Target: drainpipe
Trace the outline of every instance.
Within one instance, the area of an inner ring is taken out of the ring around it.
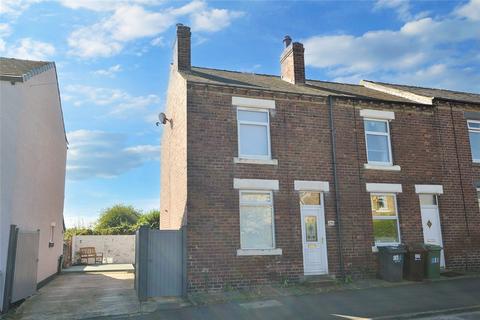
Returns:
[[[461,193],[463,202],[463,206],[465,225],[467,233],[466,236],[468,245],[470,246],[471,237],[469,224],[467,211],[465,199],[464,184],[461,168],[458,147],[456,128],[455,121],[453,113],[453,107],[451,102],[449,103],[450,109],[450,116],[453,128],[453,133],[455,148],[456,159],[459,176],[460,183],[461,187]],[[469,268],[469,258],[468,251],[464,249],[465,251],[465,267],[467,271]]]
[[[345,279],[345,275],[343,253],[341,227],[340,214],[339,210],[340,204],[340,198],[338,190],[337,162],[336,155],[336,133],[334,125],[333,109],[333,105],[334,105],[332,96],[328,96],[329,118],[331,134],[332,161],[333,165],[334,186],[335,194],[335,206],[336,220],[337,238],[339,254],[340,272],[342,279]]]

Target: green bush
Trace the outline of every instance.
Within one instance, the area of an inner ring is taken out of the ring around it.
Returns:
[[[104,210],[100,215],[93,228],[79,227],[68,228],[65,232],[64,239],[71,239],[75,235],[129,235],[134,234],[142,224],[154,229],[159,229],[160,212],[157,210],[152,210],[144,214],[143,214],[132,206],[118,204]]]

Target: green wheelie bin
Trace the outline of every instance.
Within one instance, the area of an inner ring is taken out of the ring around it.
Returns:
[[[426,278],[431,279],[439,278],[440,276],[440,265],[441,253],[442,247],[437,245],[429,244],[425,244],[425,248],[428,250],[427,253],[427,257],[425,265],[425,274]]]

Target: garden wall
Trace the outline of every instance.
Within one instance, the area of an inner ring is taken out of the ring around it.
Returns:
[[[95,247],[97,253],[103,253],[103,263],[134,263],[135,257],[135,235],[82,235],[78,236],[74,236],[72,240],[72,252],[73,264],[79,263],[78,258],[78,252],[81,247]],[[94,263],[94,258],[89,259],[89,263]]]

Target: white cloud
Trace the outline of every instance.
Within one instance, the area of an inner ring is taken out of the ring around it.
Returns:
[[[474,21],[479,21],[480,19],[480,0],[471,0],[470,2],[460,7],[456,10],[456,14],[462,17],[465,17]]]
[[[211,32],[220,30],[230,25],[231,20],[239,17],[244,13],[222,9],[210,9],[204,1],[195,0],[177,8],[170,7],[155,11],[147,9],[139,4],[123,1],[111,6],[112,14],[92,25],[81,27],[72,32],[68,39],[71,54],[84,58],[112,56],[121,52],[126,43],[145,37],[156,37],[153,41],[158,45],[160,40],[154,41],[156,39],[162,39],[160,35],[176,23],[179,18],[187,16],[191,19],[194,29]],[[98,5],[96,1],[91,1],[88,6],[93,10],[101,10],[102,4]],[[72,1],[71,8],[80,8],[80,5]]]
[[[409,21],[412,17],[410,11],[410,5],[409,1],[405,0],[377,0],[374,6],[374,10],[379,10],[387,8],[390,9],[394,9],[397,13],[398,17],[402,20]]]
[[[465,43],[474,43],[480,39],[480,21],[460,18],[452,14],[442,18],[435,18],[427,17],[407,22],[398,30],[386,30],[370,31],[359,36],[347,35],[324,35],[314,36],[304,40],[306,51],[306,63],[312,67],[325,68],[328,74],[337,80],[349,81],[356,81],[362,78],[380,79],[387,81],[396,81],[416,78],[430,84],[430,74],[435,71],[443,76],[458,79],[474,73],[465,68],[466,62],[475,60],[474,53],[465,49]],[[468,81],[463,83],[463,87],[472,90],[480,91],[480,82],[472,84]],[[447,83],[452,87],[453,81]],[[476,69],[476,73],[480,74],[480,70]],[[456,85],[455,89],[462,89]]]
[[[13,45],[9,45],[2,40],[0,43],[0,53],[6,56],[20,59],[39,60],[46,60],[50,59],[55,53],[55,48],[52,44],[40,41],[37,41],[30,38],[22,38]]]
[[[62,5],[71,9],[84,9],[101,12],[102,11],[113,11],[118,7],[131,4],[145,5],[150,6],[159,4],[165,1],[161,0],[80,0],[59,0]]]
[[[150,43],[152,46],[163,47],[165,46],[165,43],[163,37],[157,37],[153,39],[150,42]]]
[[[12,30],[11,29],[10,25],[6,23],[0,23],[0,37],[6,37],[10,35]]]
[[[117,64],[106,69],[100,69],[93,72],[96,75],[111,77],[114,77],[116,73],[121,72],[122,70],[121,65]]]
[[[74,101],[74,105],[78,107],[89,105],[95,105],[108,107],[108,115],[110,115],[122,118],[132,114],[138,116],[144,113],[150,113],[150,108],[157,108],[160,103],[160,99],[157,95],[151,94],[143,96],[133,96],[123,90],[88,86],[82,85],[69,85],[65,87],[65,91],[68,96],[70,101]]]
[[[151,161],[158,161],[160,156],[160,146],[150,145],[145,145],[127,146],[127,138],[124,134],[90,130],[78,130],[67,133],[69,144],[67,167],[67,178],[71,180],[79,180],[91,178],[112,178],[120,175],[128,171],[141,166],[145,163]]]
[[[227,9],[213,9],[209,10],[204,10],[200,12],[197,12],[192,15],[192,28],[197,31],[204,31],[213,32],[221,30],[227,27],[231,24],[231,21],[244,15],[244,13],[242,12],[226,10]]]
[[[68,39],[68,43],[71,49],[70,54],[84,58],[100,56],[101,57],[106,57],[114,55],[120,52],[123,48],[123,44],[110,38],[101,28],[101,25],[92,25],[94,26],[80,28],[71,33]],[[95,29],[98,27],[97,32]]]
[[[377,0],[374,5],[374,11],[377,11],[385,9],[390,9],[395,11],[399,19],[403,21],[408,21],[416,19],[420,19],[427,16],[429,14],[426,11],[420,12],[414,15],[411,12],[410,0]]]
[[[11,18],[15,18],[19,16],[32,4],[40,2],[44,0],[1,0],[0,3],[0,14]]]

